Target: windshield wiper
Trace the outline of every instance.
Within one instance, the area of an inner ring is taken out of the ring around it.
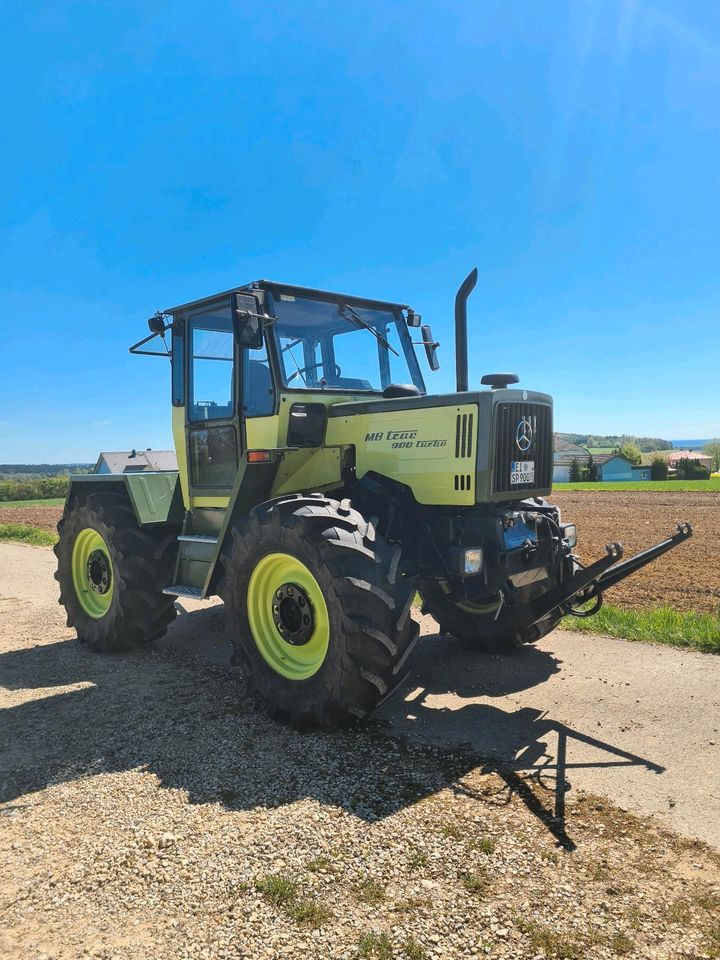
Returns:
[[[340,315],[343,316],[346,310],[350,313],[349,319],[357,325],[370,331],[383,346],[399,357],[399,354],[379,331],[367,321],[349,304],[344,304],[338,307]]]

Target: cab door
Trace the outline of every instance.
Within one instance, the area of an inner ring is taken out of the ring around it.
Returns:
[[[189,495],[192,505],[224,505],[229,496],[236,476],[242,440],[238,412],[239,385],[237,356],[238,352],[233,331],[231,301],[227,299],[202,306],[186,314],[185,331],[187,358],[187,397],[186,410]],[[221,502],[206,503],[208,499]]]

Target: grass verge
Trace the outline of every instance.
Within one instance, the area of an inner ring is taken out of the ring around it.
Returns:
[[[14,500],[15,501],[0,501],[0,509],[9,508],[38,507],[55,507],[65,504],[65,498],[50,498],[48,499]]]
[[[44,546],[52,545],[57,542],[57,535],[48,531],[38,528],[21,524],[13,523],[6,524],[0,522],[0,541],[16,541],[33,545]]]
[[[635,491],[665,492],[672,491],[678,492],[707,491],[720,491],[720,476],[704,480],[632,481],[602,482],[581,482],[573,483],[559,482],[553,484],[553,490],[557,492],[570,491],[592,491],[596,492],[611,491]]]
[[[633,641],[659,643],[686,648],[691,648],[710,653],[720,653],[720,614],[679,611],[669,607],[641,610],[622,608],[607,604],[595,615],[587,619],[566,617],[562,624],[563,628],[575,631],[609,635]]]

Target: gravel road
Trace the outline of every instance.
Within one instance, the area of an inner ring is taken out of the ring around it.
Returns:
[[[56,600],[53,554],[41,548],[0,543],[0,955],[9,958],[318,958],[512,958],[705,957],[720,955],[720,856],[693,836],[718,846],[718,658],[559,633],[515,657],[478,658],[425,628],[411,684],[370,723],[344,733],[299,734],[266,721],[226,663],[221,605],[209,605],[181,615],[160,648],[120,657],[94,657],[72,638]],[[570,790],[556,789],[557,754]]]

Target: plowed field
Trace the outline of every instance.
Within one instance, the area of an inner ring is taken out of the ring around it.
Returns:
[[[561,507],[564,520],[576,522],[578,529],[578,555],[586,563],[603,555],[605,544],[618,540],[623,544],[625,558],[674,534],[676,523],[685,519],[693,524],[694,534],[691,539],[613,588],[607,595],[608,601],[618,605],[639,608],[668,604],[677,609],[720,612],[720,495],[713,492],[557,492],[551,499]]]
[[[62,513],[62,506],[42,507],[21,507],[3,508],[0,502],[0,524],[25,524],[55,533],[57,523]]]
[[[608,594],[608,601],[621,605],[638,608],[668,604],[678,609],[720,612],[720,494],[713,492],[624,492],[581,491],[556,493],[551,499],[561,507],[565,521],[574,521],[578,527],[578,554],[586,563],[603,555],[605,544],[617,540],[624,544],[626,558],[675,532],[675,524],[683,519],[693,523],[695,532],[692,539],[616,586]],[[53,531],[62,511],[62,507],[5,508],[0,507],[0,523],[23,523]]]

